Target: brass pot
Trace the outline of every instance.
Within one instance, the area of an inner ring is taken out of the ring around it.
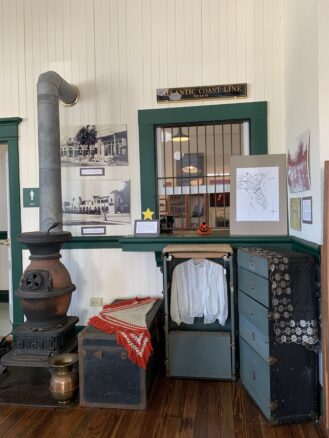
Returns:
[[[49,358],[49,363],[52,369],[49,389],[54,399],[59,403],[69,403],[77,394],[79,384],[78,373],[74,365],[78,362],[78,355],[74,353],[61,353],[63,354],[56,355]]]

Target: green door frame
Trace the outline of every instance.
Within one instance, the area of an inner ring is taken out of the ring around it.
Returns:
[[[0,143],[8,145],[8,160],[9,182],[9,193],[10,203],[9,207],[10,211],[10,235],[8,235],[8,239],[10,239],[10,245],[12,264],[12,278],[8,280],[12,282],[13,291],[17,290],[22,271],[22,256],[21,247],[16,238],[21,231],[20,189],[19,174],[19,159],[18,136],[18,126],[22,119],[17,117],[13,118],[6,118],[0,119]],[[13,324],[16,325],[23,322],[23,313],[18,299],[14,293],[13,300]]]
[[[250,146],[250,154],[254,155],[259,154],[267,154],[267,102],[241,103],[170,108],[141,110],[138,111],[139,131],[140,165],[141,195],[141,207],[144,212],[148,207],[153,211],[157,211],[156,188],[156,157],[155,153],[156,147],[155,129],[159,126],[173,124],[198,123],[222,121],[250,121],[250,127],[251,137]]]

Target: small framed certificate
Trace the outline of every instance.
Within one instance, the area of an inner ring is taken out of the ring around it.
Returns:
[[[160,227],[159,220],[135,220],[134,233],[135,236],[146,237],[158,236],[160,231]]]
[[[304,223],[311,224],[313,223],[312,216],[312,197],[306,197],[302,198],[302,222]]]

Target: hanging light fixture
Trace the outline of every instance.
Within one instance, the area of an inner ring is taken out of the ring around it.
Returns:
[[[177,142],[182,142],[187,141],[189,140],[189,136],[183,133],[182,128],[183,127],[178,127],[177,133],[176,134],[172,136],[172,141]]]
[[[182,168],[182,171],[185,173],[193,174],[197,174],[198,172],[198,168],[195,166],[191,165],[187,165]]]

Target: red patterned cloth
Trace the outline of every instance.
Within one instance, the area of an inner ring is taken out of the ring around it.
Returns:
[[[153,350],[149,331],[146,324],[146,315],[152,308],[159,298],[136,298],[124,300],[104,306],[102,310],[97,316],[90,318],[88,325],[93,326],[102,331],[107,333],[116,335],[117,343],[122,346],[127,350],[129,359],[140,367],[146,369],[148,360]]]

